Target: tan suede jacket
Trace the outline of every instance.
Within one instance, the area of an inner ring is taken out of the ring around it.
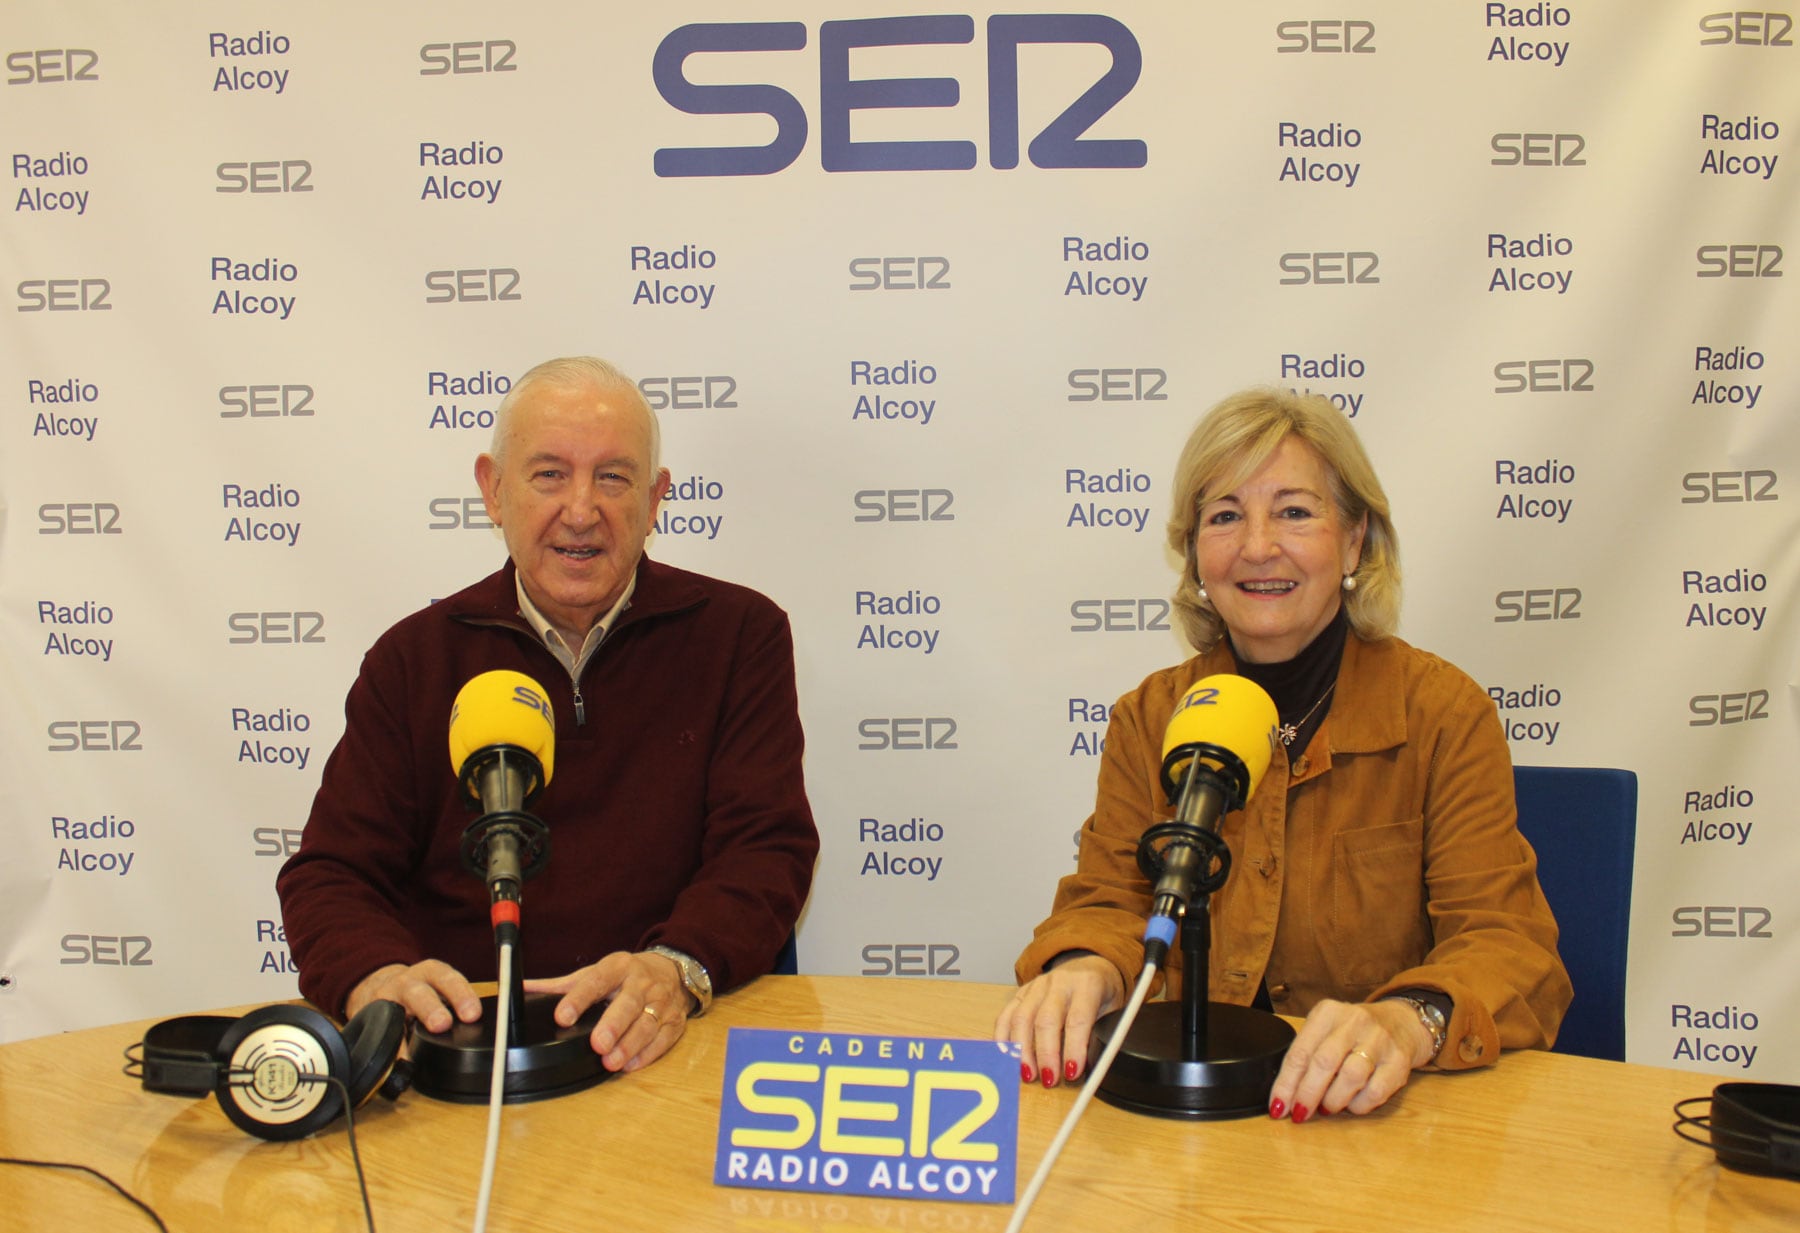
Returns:
[[[1371,642],[1348,636],[1331,711],[1291,770],[1279,753],[1245,810],[1227,815],[1220,829],[1235,859],[1228,881],[1211,899],[1210,997],[1248,1005],[1265,979],[1276,1012],[1303,1017],[1320,999],[1373,1000],[1407,987],[1439,990],[1455,1002],[1439,1067],[1459,1070],[1493,1063],[1502,1048],[1549,1047],[1573,993],[1556,948],[1558,929],[1537,881],[1535,855],[1516,827],[1510,756],[1493,703],[1476,683],[1452,664],[1394,638]],[[1060,882],[1052,911],[1016,964],[1021,984],[1060,952],[1094,951],[1118,966],[1129,989],[1142,967],[1142,935],[1151,895],[1134,857],[1141,832],[1172,814],[1159,785],[1162,739],[1175,703],[1196,680],[1235,668],[1224,646],[1152,675],[1113,710],[1102,758],[1096,808],[1082,830],[1078,870]],[[1179,950],[1168,963],[1169,997],[1181,987]]]

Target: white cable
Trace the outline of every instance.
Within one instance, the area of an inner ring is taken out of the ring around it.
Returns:
[[[1006,1233],[1018,1233],[1029,1210],[1047,1178],[1051,1168],[1074,1130],[1076,1124],[1095,1095],[1123,1044],[1147,996],[1156,971],[1154,966],[1146,965],[1112,1036],[1021,1198],[1017,1202],[1011,1219],[1006,1227]]]
[[[473,1233],[484,1233],[497,1157],[500,1117],[504,1099],[508,1026],[509,991],[511,978],[512,948],[511,943],[502,943],[499,948],[498,993],[496,1000],[496,1021],[493,1065],[491,1081],[487,1139],[479,1187]]]

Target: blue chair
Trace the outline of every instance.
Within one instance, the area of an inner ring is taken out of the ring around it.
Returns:
[[[793,975],[798,973],[796,934],[790,933],[776,957],[773,974]]]
[[[1627,769],[1514,767],[1518,827],[1537,853],[1539,880],[1560,927],[1560,952],[1574,987],[1574,998],[1554,1046],[1554,1052],[1621,1061],[1625,1059],[1625,1001],[1629,925],[1635,851],[1637,776]]]

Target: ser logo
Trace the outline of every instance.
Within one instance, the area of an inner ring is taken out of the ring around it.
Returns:
[[[1157,598],[1078,599],[1071,604],[1070,613],[1074,620],[1070,632],[1167,632],[1170,628],[1168,621],[1171,605],[1167,599]]]
[[[1747,691],[1709,695],[1697,695],[1690,698],[1689,712],[1697,718],[1690,719],[1687,726],[1711,726],[1736,724],[1769,718],[1768,705],[1770,694],[1765,688]]]
[[[860,751],[917,751],[954,750],[960,748],[954,738],[957,731],[957,721],[950,717],[872,717],[861,720],[858,725],[858,734],[862,738],[857,747]]]
[[[1704,36],[1699,43],[1703,46],[1736,44],[1757,46],[1792,47],[1793,17],[1785,12],[1745,11],[1722,11],[1702,16],[1697,23]]]
[[[58,278],[21,281],[17,286],[17,295],[22,302],[17,312],[59,311],[109,311],[114,307],[108,301],[111,288],[110,280],[103,278]]]
[[[1768,939],[1774,937],[1768,928],[1773,919],[1770,910],[1760,906],[1698,905],[1677,907],[1672,914],[1674,926],[1670,933],[1674,937],[1730,937]]]
[[[251,833],[254,845],[253,856],[261,858],[290,856],[300,848],[303,832],[301,828],[285,828],[269,826],[254,828]]]
[[[1382,281],[1375,273],[1381,263],[1378,254],[1368,251],[1321,251],[1317,252],[1288,252],[1281,255],[1279,265],[1283,275],[1279,281],[1280,285],[1362,285],[1377,284]]]
[[[1498,383],[1493,392],[1500,394],[1559,392],[1593,392],[1592,380],[1595,369],[1593,360],[1582,358],[1552,359],[1502,361],[1494,366],[1494,375]]]
[[[1372,21],[1354,19],[1287,20],[1276,25],[1278,54],[1312,53],[1317,54],[1374,54],[1379,50],[1372,43],[1377,29]]]
[[[739,404],[735,401],[736,379],[728,375],[715,376],[696,376],[646,377],[639,380],[638,388],[652,410],[735,409]]]
[[[953,492],[946,489],[898,489],[894,490],[860,490],[854,494],[854,505],[860,512],[854,516],[854,522],[930,522],[955,520],[955,515],[949,512],[954,500]]]
[[[520,277],[517,268],[437,270],[426,274],[425,282],[430,294],[425,297],[425,303],[516,301],[524,298],[518,289]]]
[[[321,644],[327,641],[323,633],[324,619],[322,613],[310,611],[245,611],[228,614],[228,627],[232,632],[228,644]]]
[[[226,162],[217,165],[216,176],[221,183],[214,192],[224,194],[267,194],[312,192],[315,188],[309,183],[313,164],[303,159]]]
[[[154,966],[154,961],[149,957],[153,941],[146,935],[102,935],[68,934],[61,938],[62,957],[58,962],[63,965],[139,966]]]
[[[315,413],[311,405],[315,390],[308,384],[258,384],[220,387],[217,400],[226,408],[220,412],[220,418],[312,417]]]
[[[957,945],[938,943],[865,944],[860,953],[864,966],[859,974],[867,976],[960,976],[960,950]]]
[[[1490,145],[1497,155],[1489,161],[1493,166],[1585,166],[1585,139],[1581,134],[1509,132],[1493,134]]]
[[[1070,370],[1067,379],[1069,387],[1077,392],[1069,395],[1066,401],[1077,402],[1106,401],[1166,401],[1168,396],[1163,390],[1167,377],[1166,371],[1160,368],[1099,368]]]
[[[69,503],[47,503],[39,507],[40,526],[37,532],[41,535],[89,535],[93,534],[114,535],[124,533],[119,525],[120,506],[109,502],[73,502]]]
[[[12,52],[7,55],[8,85],[64,83],[99,81],[97,52],[87,49],[44,49]]]
[[[1681,504],[1762,502],[1780,500],[1774,488],[1778,477],[1773,470],[1756,469],[1740,471],[1686,473],[1683,477],[1682,487],[1685,494],[1681,499]]]
[[[488,517],[483,499],[479,497],[446,497],[433,498],[428,505],[432,519],[428,524],[427,530],[440,531],[464,529],[475,530],[492,530],[495,526]]]
[[[1695,253],[1699,264],[1695,277],[1704,278],[1777,278],[1785,276],[1780,267],[1784,254],[1782,246],[1767,244],[1702,245]]]
[[[970,170],[977,164],[977,143],[966,140],[852,141],[852,114],[859,109],[955,108],[963,91],[956,77],[851,78],[852,52],[864,48],[966,45],[974,41],[976,24],[970,16],[942,14],[826,21],[819,26],[819,145],[821,166],[828,172]],[[1030,44],[1096,45],[1110,53],[1110,67],[1027,144],[1027,157],[1039,168],[1138,168],[1147,165],[1147,143],[1133,139],[1083,139],[1083,135],[1131,92],[1141,73],[1142,53],[1134,34],[1116,19],[1100,14],[997,14],[988,18],[986,64],[989,165],[999,170],[1018,167],[1020,140],[1020,47]],[[690,115],[765,116],[774,121],[775,137],[764,146],[668,147],[656,150],[652,164],[657,177],[769,175],[791,167],[806,145],[810,125],[804,103],[775,84],[701,84],[689,79],[684,68],[689,57],[718,54],[801,51],[807,46],[808,31],[801,21],[686,24],[665,37],[653,57],[652,75],[660,95],[672,108]],[[716,77],[727,71],[709,65],[699,76]]]
[[[451,43],[432,43],[421,46],[419,56],[425,66],[418,75],[426,76],[516,72],[518,66],[512,62],[518,48],[513,40],[506,39],[480,41],[462,41]]]
[[[51,742],[47,749],[51,752],[141,752],[141,725],[134,720],[63,720],[50,723],[47,730]]]
[[[857,257],[848,263],[853,280],[848,286],[851,291],[888,290],[944,290],[952,288],[948,278],[951,269],[949,259],[939,256],[913,257]]]
[[[1495,603],[1499,613],[1494,619],[1494,623],[1509,623],[1523,621],[1543,621],[1580,619],[1579,607],[1582,599],[1581,589],[1573,587],[1559,587],[1504,591],[1497,593]]]

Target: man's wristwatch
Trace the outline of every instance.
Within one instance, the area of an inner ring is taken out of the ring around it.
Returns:
[[[712,1001],[713,993],[710,976],[704,966],[696,959],[685,953],[666,946],[657,945],[647,948],[645,953],[661,955],[669,959],[676,965],[681,982],[694,1004],[690,1012],[690,1017],[697,1017],[705,1013]]]
[[[1403,1002],[1412,1008],[1431,1037],[1432,1044],[1429,1061],[1435,1061],[1446,1043],[1448,1024],[1444,1012],[1436,1005],[1421,998],[1402,994],[1393,996],[1391,1000]]]

